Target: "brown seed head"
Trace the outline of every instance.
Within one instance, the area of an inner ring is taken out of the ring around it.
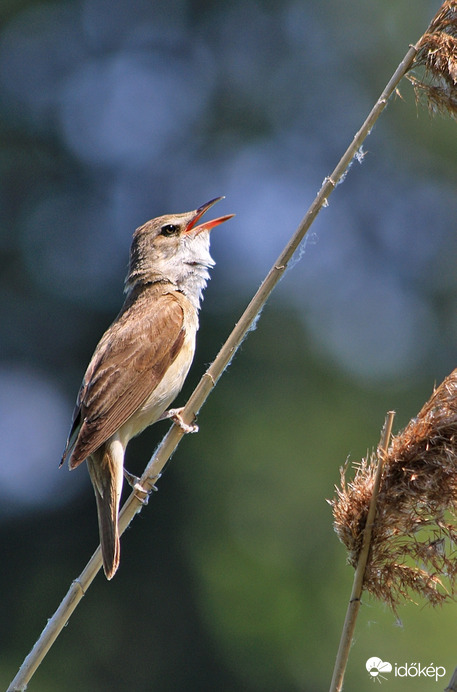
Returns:
[[[394,610],[402,599],[420,597],[435,605],[455,594],[457,588],[457,375],[457,369],[445,379],[419,413],[392,441],[383,470],[369,557],[363,587],[375,596],[387,602]],[[377,463],[376,455],[368,455],[357,467],[354,480],[346,482],[346,468],[341,470],[341,482],[332,503],[335,531],[347,549],[349,564],[356,565],[362,542],[362,534],[366,521]]]
[[[437,112],[446,113],[457,119],[457,0],[450,0],[444,2],[425,33],[417,44],[418,52],[412,68],[423,68],[423,76],[409,75],[408,77],[414,86],[417,100],[424,96],[431,113]]]

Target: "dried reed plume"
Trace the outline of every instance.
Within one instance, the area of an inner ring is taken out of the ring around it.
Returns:
[[[395,610],[402,597],[412,600],[419,595],[434,606],[455,595],[457,583],[457,368],[444,380],[416,417],[412,419],[403,431],[393,438],[387,453],[382,474],[369,556],[364,577],[363,587],[376,597],[385,601]],[[358,465],[354,479],[347,483],[344,468],[341,473],[341,486],[336,488],[336,496],[332,502],[335,531],[348,550],[350,564],[356,567],[361,547],[377,464],[376,455],[370,455]]]
[[[416,46],[418,50],[413,66],[425,68],[423,78],[411,75],[407,76],[414,85],[417,100],[424,96],[431,113],[447,113],[457,119],[457,0],[450,0],[443,3],[440,10],[432,21],[427,31],[422,37]]]

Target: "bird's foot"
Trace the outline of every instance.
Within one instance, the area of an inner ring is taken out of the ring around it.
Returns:
[[[127,481],[132,488],[137,499],[144,505],[148,505],[149,496],[152,491],[157,491],[158,489],[154,484],[150,490],[144,488],[140,481],[141,479],[124,468],[124,476]],[[160,478],[160,474],[154,478],[154,483]]]
[[[198,432],[199,428],[195,423],[189,424],[185,423],[182,419],[181,414],[184,408],[183,406],[179,408],[171,409],[165,411],[159,419],[170,419],[183,430],[186,434]]]

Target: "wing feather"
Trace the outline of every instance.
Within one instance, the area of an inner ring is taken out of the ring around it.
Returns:
[[[185,337],[183,307],[175,292],[158,292],[155,288],[150,288],[124,307],[119,316],[100,340],[86,372],[78,397],[72,428],[62,462],[70,453],[69,466],[73,469],[97,449],[127,421],[152,393],[179,352]]]

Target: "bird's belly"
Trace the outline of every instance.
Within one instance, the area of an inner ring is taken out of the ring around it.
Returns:
[[[147,427],[153,425],[179,393],[184,383],[193,359],[195,348],[195,338],[185,340],[179,354],[167,370],[159,383],[140,408],[122,425],[117,434],[127,444],[129,440],[139,434]]]

